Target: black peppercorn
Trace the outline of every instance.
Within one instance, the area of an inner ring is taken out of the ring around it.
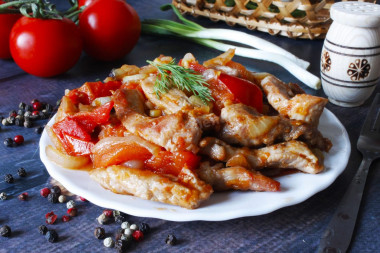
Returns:
[[[116,240],[115,245],[116,250],[121,253],[123,252],[127,252],[126,251],[128,247],[128,241],[119,239],[120,240]]]
[[[14,179],[12,175],[13,174],[6,174],[4,178],[5,182],[10,183],[14,183]]]
[[[13,144],[13,139],[11,138],[6,138],[4,141],[4,145],[7,147],[12,147],[14,143]]]
[[[35,129],[35,133],[40,134],[43,132],[44,128],[45,127],[40,126],[36,128]]]
[[[40,225],[38,228],[40,234],[44,235],[48,232],[48,228],[44,225]]]
[[[52,191],[50,192],[56,194],[60,195],[61,193],[61,188],[58,186],[53,186],[50,190]]]
[[[98,239],[104,239],[105,237],[105,232],[104,228],[100,227],[97,227],[94,231],[94,236]]]
[[[26,177],[27,175],[26,170],[22,167],[18,169],[18,175],[21,177]]]
[[[0,230],[0,235],[4,237],[10,237],[11,235],[11,228],[9,226],[5,225],[1,227]]]
[[[150,232],[150,226],[148,224],[144,223],[140,223],[138,226],[140,231],[144,233],[142,234],[146,234]]]
[[[46,104],[44,108],[44,111],[45,109],[47,113],[51,113],[53,110],[53,106],[49,104]]]
[[[30,128],[34,125],[33,124],[29,117],[27,117],[29,118],[25,117],[24,126],[26,128]]]
[[[18,110],[17,114],[19,115],[17,116],[23,116],[25,112],[23,109],[19,109],[21,110]]]
[[[19,117],[18,115],[15,120],[15,124],[16,126],[20,126],[20,127],[24,126],[24,119]]]
[[[115,222],[119,224],[121,224],[126,221],[127,221],[127,218],[125,216],[121,215],[117,215],[116,217],[115,215]]]
[[[33,111],[33,107],[30,105],[26,105],[25,107],[25,111],[33,112],[31,111]]]
[[[54,243],[54,242],[58,241],[58,235],[56,231],[54,230],[49,230],[45,235],[45,237],[49,242]]]
[[[19,105],[19,109],[24,110],[26,105],[24,102],[21,102]]]
[[[50,194],[49,192],[48,199],[51,203],[58,203],[58,201],[59,195],[57,194],[55,194],[51,192]]]
[[[45,113],[41,111],[41,113],[40,111],[38,115],[40,120],[41,119],[44,120],[42,119],[47,119],[48,117]]]
[[[176,237],[174,235],[170,234],[169,234],[166,239],[165,242],[165,243],[170,245],[172,246],[176,245],[177,241]]]

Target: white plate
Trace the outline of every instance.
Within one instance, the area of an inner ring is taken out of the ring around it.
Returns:
[[[40,156],[50,175],[57,180],[72,193],[82,196],[91,202],[99,206],[106,208],[115,209],[136,216],[157,218],[175,221],[191,221],[195,220],[218,221],[248,216],[253,216],[266,214],[283,207],[297,204],[307,199],[318,192],[328,187],[342,172],[345,168],[347,164],[351,150],[348,135],[344,127],[332,112],[325,109],[321,117],[319,128],[323,135],[332,141],[333,145],[329,153],[325,154],[325,171],[316,175],[297,173],[281,177],[277,179],[281,184],[281,192],[233,192],[215,193],[197,209],[193,210],[189,210],[179,207],[152,201],[145,200],[132,196],[116,194],[104,189],[96,182],[91,179],[86,171],[72,170],[61,168],[47,159],[45,152],[46,146],[52,144],[46,132],[43,132],[40,142]],[[52,125],[54,118],[48,124]]]

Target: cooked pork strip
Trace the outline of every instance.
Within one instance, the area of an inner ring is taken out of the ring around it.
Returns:
[[[194,109],[188,98],[184,92],[176,88],[172,88],[166,93],[160,94],[160,97],[158,97],[154,90],[154,84],[157,76],[152,76],[147,78],[141,82],[141,86],[144,93],[148,100],[152,103],[159,109],[165,112],[165,114],[170,114],[175,113],[182,110],[189,110]]]
[[[315,174],[321,172],[323,169],[323,161],[316,156],[308,147],[305,143],[293,140],[288,142],[281,143],[259,149],[237,148],[233,147],[218,139],[213,137],[206,137],[200,141],[200,153],[206,155],[215,160],[218,161],[228,162],[229,160],[237,155],[241,155],[245,157],[251,167],[257,170],[265,167],[278,168],[293,168],[308,173]]]
[[[147,200],[151,200],[180,206],[185,208],[192,209],[197,208],[201,202],[209,198],[213,191],[210,185],[208,185],[202,181],[191,171],[187,168],[183,168],[177,179],[173,179],[160,175],[148,170],[144,170],[134,169],[123,166],[109,166],[111,167],[94,169],[89,172],[92,179],[98,182],[105,188],[119,194],[130,194]]]
[[[282,115],[290,118],[291,119],[299,120],[310,124],[315,126],[318,125],[319,119],[328,100],[324,98],[320,97],[313,96],[308,94],[295,94],[290,87],[278,79],[273,76],[266,76],[261,82],[261,86],[263,90],[267,97],[269,104],[275,109]]]
[[[230,189],[247,191],[245,190],[262,191],[280,191],[280,183],[272,179],[267,177],[256,171],[252,171],[240,166],[224,168],[222,163],[215,164],[214,166],[211,166],[209,162],[202,162],[200,167],[197,171],[199,177],[207,183],[211,185],[217,191],[221,191]]]
[[[120,89],[113,94],[112,98],[115,103],[116,114],[124,126],[129,132],[137,135],[149,141],[165,148],[169,151],[187,150],[196,153],[199,151],[198,145],[202,132],[195,118],[181,111],[174,114],[167,115],[156,118],[151,118],[135,111],[134,108],[129,106],[132,102],[128,99],[137,97],[137,95],[129,95],[140,92],[136,90]],[[139,103],[143,103],[142,99]]]
[[[301,138],[311,147],[316,148],[327,152],[331,147],[331,142],[327,139],[323,137],[316,127],[298,120],[292,120],[279,116],[269,116],[260,114],[253,108],[243,104],[233,104],[222,108],[221,115],[222,130],[220,134],[221,139],[232,144],[237,144],[249,147],[263,145],[261,144],[272,145],[276,140],[287,141]]]

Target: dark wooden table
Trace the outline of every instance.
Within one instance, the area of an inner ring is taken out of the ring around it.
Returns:
[[[129,217],[132,223],[147,222],[152,228],[152,232],[141,242],[132,246],[129,250],[140,252],[315,252],[318,246],[323,232],[361,161],[361,155],[356,149],[356,141],[373,96],[363,105],[355,108],[343,108],[328,103],[327,108],[336,115],[346,128],[350,138],[352,150],[347,168],[330,187],[300,204],[284,208],[265,215],[218,222],[195,221],[191,222],[173,222],[151,218]],[[9,200],[0,201],[0,226],[7,224],[13,229],[13,235],[9,238],[0,238],[0,252],[96,252],[111,251],[102,246],[102,242],[94,238],[93,231],[98,224],[94,219],[100,215],[103,209],[88,202],[79,202],[79,215],[66,224],[61,221],[48,227],[56,229],[60,236],[60,241],[54,244],[49,243],[38,232],[38,226],[45,223],[44,215],[52,210],[60,217],[66,213],[66,207],[62,204],[53,204],[39,196],[39,189],[50,185],[50,178],[39,158],[38,144],[40,136],[31,129],[14,126],[1,127],[0,134],[0,192],[5,191],[10,195]],[[0,60],[0,116],[6,117],[9,111],[16,109],[21,101],[28,103],[35,98],[53,105],[63,95],[65,90],[80,87],[84,82],[105,78],[112,68],[125,64],[146,65],[146,59],[153,59],[161,54],[169,55],[178,59],[188,52],[192,52],[200,62],[216,56],[219,52],[183,40],[143,35],[132,52],[120,61],[108,63],[98,62],[84,55],[72,70],[53,78],[39,78],[26,74],[12,61]],[[380,180],[379,161],[372,163],[351,247],[351,252],[378,252],[380,247]],[[323,41],[293,40],[235,27],[234,29],[245,31],[263,38],[276,44],[304,59],[311,62],[311,72],[319,76],[319,61]],[[169,0],[129,1],[139,14],[141,19],[150,18],[160,18],[175,19],[173,12],[161,12],[158,8]],[[270,72],[287,82],[298,82],[294,77],[277,65],[236,56],[235,60],[247,66],[250,70]],[[12,137],[21,133],[26,139],[24,145],[11,148],[5,147],[2,143],[5,138]],[[214,23],[204,18],[194,19],[206,27],[230,28],[223,23]],[[164,241],[168,233],[174,233],[179,240],[179,245],[172,247],[166,245]],[[15,175],[15,184],[4,183],[3,176],[9,173]],[[23,192],[29,192],[30,200],[23,202],[19,201],[16,196]],[[105,226],[108,236],[115,232],[118,225],[114,223]],[[19,178],[16,171],[20,167],[24,167],[29,175],[25,178]],[[316,91],[302,85],[308,93],[326,97],[322,90]],[[46,124],[46,120],[36,122],[35,127]],[[379,86],[375,92],[380,92]]]

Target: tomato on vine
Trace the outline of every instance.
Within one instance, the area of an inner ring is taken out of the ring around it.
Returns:
[[[122,58],[131,51],[136,44],[140,36],[141,26],[140,20],[136,11],[128,4],[123,0],[95,0],[84,9],[79,18],[79,25],[84,45],[84,50],[87,54],[96,59],[106,61],[110,61]]]
[[[12,28],[14,24],[23,15],[16,13],[12,14],[12,13],[8,14],[0,14],[0,59],[7,59],[11,58],[11,54],[9,48],[9,36]],[[0,5],[5,3],[4,1],[0,0]]]

